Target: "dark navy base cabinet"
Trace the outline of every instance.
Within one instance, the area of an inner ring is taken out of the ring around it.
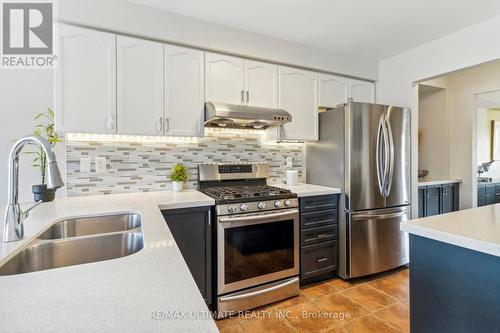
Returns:
[[[500,332],[500,284],[497,279],[500,275],[500,258],[494,256],[410,234],[410,325],[412,333],[483,333]]]
[[[500,203],[500,183],[488,184],[478,184],[477,189],[477,205],[478,207],[491,204]]]
[[[177,244],[203,297],[208,305],[213,304],[214,298],[214,290],[213,285],[215,280],[214,276],[215,272],[212,268],[215,263],[213,261],[214,246],[211,216],[212,216],[211,207],[200,207],[196,208],[176,209],[162,211],[167,224],[174,237]]]
[[[338,195],[325,195],[300,198],[300,283],[305,284],[320,281],[335,276],[338,264]]]
[[[419,187],[419,202],[418,211],[419,217],[424,217],[447,213],[459,210],[459,186],[458,182],[453,184],[423,186]]]

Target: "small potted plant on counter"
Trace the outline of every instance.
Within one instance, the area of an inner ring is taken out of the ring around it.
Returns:
[[[187,167],[182,164],[175,164],[172,169],[170,176],[172,183],[174,193],[175,192],[180,192],[183,190],[183,186],[185,182],[187,182],[189,176],[188,169]]]
[[[46,166],[47,158],[43,150],[41,148],[35,151],[28,152],[26,153],[35,155],[33,162],[33,166],[40,169],[41,179],[41,184],[32,186],[32,193],[33,191],[35,201],[49,202],[54,200],[55,196],[55,189],[48,189],[46,183]],[[62,141],[60,136],[55,132],[54,125],[54,112],[52,109],[48,108],[47,112],[39,113],[35,115],[34,119],[37,123],[33,132],[34,135],[41,136],[47,139],[51,144],[53,149],[57,143]]]

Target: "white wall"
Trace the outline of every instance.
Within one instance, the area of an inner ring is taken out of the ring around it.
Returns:
[[[36,113],[46,111],[48,107],[53,108],[53,76],[51,70],[0,70],[0,108],[4,117],[0,134],[0,183],[0,205],[4,205],[7,200],[8,172],[8,158],[11,147],[14,141],[25,135],[32,134],[34,123],[33,118]],[[38,169],[31,167],[32,157],[28,155],[21,155],[20,166],[20,202],[33,201],[33,196],[31,192],[31,185],[40,183],[40,175]],[[60,143],[57,152],[57,158],[64,173],[65,167],[64,144]],[[58,195],[64,194],[64,190],[58,190]]]
[[[419,97],[419,129],[422,134],[422,141],[418,157],[418,169],[429,170],[428,178],[439,178],[444,179],[449,178],[449,141],[447,101],[447,91],[443,88],[422,91],[422,86],[420,86]]]
[[[150,38],[179,43],[184,45],[191,46],[288,64],[309,67],[357,77],[376,80],[378,76],[378,64],[374,61],[362,60],[353,55],[341,55],[342,50],[337,54],[328,51],[259,34],[236,29],[136,4],[121,0],[63,0],[58,2],[59,20],[70,23],[93,27]]]
[[[379,80],[377,84],[377,102],[412,107],[412,147],[417,147],[418,119],[418,90],[413,84],[414,82],[430,78],[478,64],[492,61],[500,58],[500,43],[496,43],[500,30],[500,15],[444,37],[379,62]],[[461,208],[471,207],[475,197],[472,181],[473,177],[471,161],[473,136],[470,129],[459,134],[457,145],[463,145],[449,153],[457,157],[449,161],[453,167],[451,176],[465,177],[461,189]],[[418,196],[417,179],[418,159],[417,154],[413,154],[412,161],[412,191],[413,213],[416,217]],[[469,128],[472,121],[470,117],[458,118],[454,121],[454,128]]]
[[[476,134],[477,138],[477,164],[485,163],[490,161],[490,129],[488,119],[488,109],[484,108],[477,108],[477,130]]]
[[[494,42],[498,40],[498,35],[500,31],[500,15],[444,37],[379,62],[379,79],[377,87],[377,96],[380,102],[410,107],[412,103],[412,83],[418,81],[427,79],[479,64],[495,60],[500,58],[500,43]]]
[[[477,121],[477,165],[491,160],[491,121],[495,120],[498,121],[500,120],[500,110],[490,110],[483,108],[478,108]],[[500,161],[496,161],[496,162],[492,164],[489,171],[482,174],[482,176],[486,177],[490,177],[496,179],[500,179]]]

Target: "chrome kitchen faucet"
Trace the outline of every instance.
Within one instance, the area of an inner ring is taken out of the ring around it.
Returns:
[[[23,239],[24,235],[23,221],[26,219],[31,210],[41,203],[40,201],[25,211],[22,211],[18,202],[19,164],[19,155],[25,145],[32,143],[41,147],[47,158],[47,187],[51,189],[56,189],[65,186],[61,176],[54,152],[50,143],[44,138],[40,136],[27,136],[17,140],[10,151],[9,161],[8,204],[5,213],[4,231],[3,242],[17,241]]]

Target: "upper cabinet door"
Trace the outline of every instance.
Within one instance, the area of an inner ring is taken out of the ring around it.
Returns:
[[[349,96],[353,101],[358,102],[375,103],[375,84],[371,82],[362,81],[358,80],[354,80],[350,79],[350,92]]]
[[[59,63],[55,71],[55,95],[56,131],[63,133],[68,132],[91,133],[116,133],[116,36],[113,34],[60,24],[58,28],[59,32]]]
[[[244,103],[244,59],[217,54],[209,53],[205,53],[205,101],[235,104],[240,104]]]
[[[245,82],[245,104],[256,106],[274,108],[278,107],[278,69],[277,65],[253,61],[245,60],[245,70],[244,74]]]
[[[300,140],[318,140],[318,73],[283,66],[279,66],[279,103],[281,108],[289,112],[292,117],[292,121],[284,125],[280,137],[281,139]]]
[[[204,118],[204,52],[197,50],[170,45],[165,45],[165,99],[166,111],[165,134],[175,136],[203,136],[204,130],[203,124]]]
[[[322,107],[333,108],[340,104],[347,102],[348,98],[349,83],[349,79],[337,76],[319,73],[319,78],[319,106]]]
[[[117,76],[118,96],[117,100],[118,114],[118,133],[125,134],[148,135],[163,135],[163,104],[164,100],[163,69],[163,44],[130,37],[117,36]]]

